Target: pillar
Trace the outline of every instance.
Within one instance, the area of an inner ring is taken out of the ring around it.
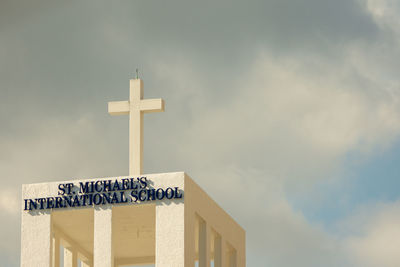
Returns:
[[[203,219],[199,219],[199,267],[210,267],[210,261],[211,247],[210,249],[211,241],[211,230],[209,226]]]
[[[231,249],[229,252],[228,257],[229,262],[228,267],[237,267],[237,254],[235,249]]]
[[[114,267],[114,261],[112,239],[112,206],[104,206],[102,207],[96,207],[94,211],[94,250],[93,261],[94,267]]]
[[[58,235],[54,234],[54,239],[53,237],[54,243],[53,251],[54,255],[54,262],[53,266],[56,267],[60,267],[60,239]]]
[[[72,250],[72,267],[78,267],[78,261],[77,252],[76,250]]]
[[[226,252],[225,254],[226,248],[226,244],[225,242],[220,235],[216,234],[214,241],[214,267],[226,267]]]
[[[184,237],[185,233],[184,228],[184,206],[182,202],[172,201],[169,203],[156,203],[156,267],[185,267],[184,263],[185,257],[184,253],[185,249],[184,244]]]
[[[26,212],[22,212],[21,223],[21,267],[33,267],[31,266],[50,267],[51,265],[51,249],[51,242],[52,238],[51,231],[51,215],[49,211],[42,211],[40,212],[34,212],[30,213]]]
[[[77,267],[77,254],[76,249],[75,251],[73,247],[67,247],[69,248],[64,247],[64,267]]]
[[[184,248],[185,252],[185,262],[184,266],[187,267],[195,267],[195,260],[196,256],[195,245],[195,238],[196,232],[195,234],[196,222],[196,216],[192,210],[191,210],[189,205],[185,203],[185,220],[184,224],[185,232],[185,242]]]

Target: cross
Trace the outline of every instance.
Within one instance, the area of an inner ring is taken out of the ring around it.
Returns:
[[[112,115],[124,115],[129,114],[129,175],[132,176],[142,174],[143,136],[143,113],[164,112],[164,103],[163,99],[143,99],[143,80],[136,78],[138,79],[130,79],[130,92],[129,101],[116,101],[108,103],[108,112]]]

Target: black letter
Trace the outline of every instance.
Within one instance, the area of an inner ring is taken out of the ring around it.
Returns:
[[[91,192],[89,192],[89,182],[85,182],[85,183],[80,182],[80,189],[79,193],[84,194],[88,193],[92,193],[93,189],[91,186]]]
[[[62,204],[62,198],[60,197],[56,197],[55,202],[55,208],[63,208],[64,206]]]
[[[102,203],[102,198],[100,194],[94,194],[93,199],[93,203],[96,205],[100,205],[98,204]],[[98,197],[98,202],[96,198],[96,197]]]
[[[123,178],[125,179],[120,180],[122,181],[122,189],[120,190],[125,190],[129,189],[128,182],[129,184],[129,179]]]
[[[142,198],[142,193],[146,193],[146,190],[140,190],[139,193],[139,200],[141,201],[145,201],[146,199],[146,197]]]
[[[103,182],[104,189],[103,190],[104,192],[108,191],[112,191],[111,186],[111,180],[107,180]]]
[[[120,191],[121,190],[120,187],[118,180],[116,179],[113,185],[113,191]]]
[[[141,176],[140,181],[142,185],[142,188],[146,188],[148,184],[147,181],[147,177],[142,177]]]
[[[168,187],[166,190],[166,198],[168,199],[172,199],[174,196],[174,190],[172,188]]]
[[[164,198],[165,194],[164,190],[162,188],[158,188],[160,189],[157,189],[156,194],[156,196],[158,200],[162,200]],[[161,192],[161,196],[159,196],[159,192]]]
[[[29,210],[32,210],[32,206],[35,208],[33,209],[37,209],[37,204],[36,200],[30,199],[29,200]]]
[[[102,187],[100,187],[100,190],[98,187],[99,183],[101,185],[102,181],[96,181],[95,184],[95,188],[96,192],[101,192],[102,191]]]
[[[59,184],[58,189],[59,187],[60,192],[59,190],[58,195],[64,195],[65,193],[65,188],[64,190],[65,185],[63,184]]]
[[[132,190],[131,195],[132,199],[131,197],[131,201],[136,202],[137,202],[138,198],[137,194],[137,190]]]
[[[175,198],[179,198],[178,199],[182,198],[182,194],[179,194],[178,190],[180,189],[177,187],[175,187]]]
[[[50,209],[54,208],[54,198],[52,197],[47,197],[47,202],[46,200],[47,204],[47,207],[45,208]]]
[[[120,192],[121,199],[120,202],[123,203],[127,203],[128,201],[125,195],[125,192]]]
[[[71,189],[73,188],[74,184],[73,183],[70,183],[66,184],[68,190],[67,194],[70,195],[71,193]]]

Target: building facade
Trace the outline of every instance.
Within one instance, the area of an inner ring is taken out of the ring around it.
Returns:
[[[245,267],[245,231],[194,182],[186,173],[173,173],[153,174],[136,177],[116,177],[23,185],[23,201],[21,235],[21,267],[73,267],[82,266],[107,267],[155,265],[157,267]]]

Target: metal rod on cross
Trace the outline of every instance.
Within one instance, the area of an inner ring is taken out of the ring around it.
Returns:
[[[164,99],[143,99],[143,81],[137,78],[138,79],[130,79],[130,92],[129,101],[116,101],[108,103],[108,112],[112,115],[129,115],[129,176],[142,175],[143,159],[143,113],[164,112]],[[136,71],[138,75],[138,70],[136,70]]]

